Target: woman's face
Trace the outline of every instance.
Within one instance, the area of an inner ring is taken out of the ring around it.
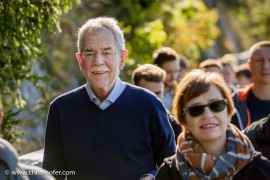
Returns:
[[[215,141],[223,141],[226,139],[226,135],[227,125],[230,120],[227,109],[226,105],[223,111],[218,112],[214,112],[209,109],[209,106],[206,107],[204,107],[204,110],[202,114],[198,116],[194,117],[190,116],[189,112],[185,112],[186,124],[184,125],[186,129],[187,130],[191,132],[193,136],[199,143],[203,143],[204,144],[208,142],[211,143]],[[205,105],[218,100],[223,100],[224,98],[221,93],[219,89],[215,86],[211,85],[207,93],[202,94],[199,96],[192,99],[188,102],[187,103],[186,107],[190,107],[198,105]]]

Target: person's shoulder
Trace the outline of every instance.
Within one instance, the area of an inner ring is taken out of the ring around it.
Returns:
[[[5,174],[5,172],[16,171],[21,171],[28,172],[28,176],[24,175],[20,175],[14,176],[14,179],[22,179],[37,180],[41,180],[50,179],[48,180],[55,179],[47,172],[46,174],[44,169],[40,168],[41,167],[27,165],[22,163],[18,163],[17,154],[18,156],[18,154],[15,148],[7,141],[1,138],[0,139],[0,179],[9,179],[11,175]]]
[[[270,164],[269,160],[265,157],[259,152],[256,151],[254,156],[250,163],[248,164],[241,170],[237,173],[234,179],[236,180],[239,179],[252,179],[269,180],[270,178]]]
[[[263,130],[265,126],[270,126],[270,113],[268,116],[261,119],[257,121],[256,121],[253,123],[243,131],[245,132],[243,133],[248,134],[254,132],[262,131]]]
[[[154,93],[147,89],[134,85],[127,83],[126,82],[126,87],[129,93],[131,93],[137,98],[138,96],[148,99],[146,98],[153,99],[158,99],[158,98]]]
[[[246,101],[248,96],[251,91],[252,87],[253,89],[254,84],[252,83],[246,87],[239,90],[237,94],[239,95],[237,95],[238,99],[239,99],[243,101]]]
[[[84,85],[82,86],[81,86],[77,88],[62,94],[56,97],[51,103],[52,104],[60,104],[64,102],[71,101],[75,98],[78,98],[80,94],[84,94],[87,93]]]
[[[127,83],[126,88],[122,94],[121,97],[122,101],[124,99],[125,102],[129,104],[132,104],[132,106],[136,106],[137,108],[146,109],[157,112],[165,112],[165,109],[160,99],[153,93],[147,89],[137,86]]]
[[[18,156],[17,152],[13,146],[7,141],[1,138],[0,139],[0,161],[6,163],[6,165],[10,168],[15,167],[17,163],[17,154]]]
[[[265,168],[270,171],[270,161],[265,157],[260,153],[262,152],[255,151],[254,157],[253,158],[251,162],[254,164],[252,165],[259,165],[257,166],[263,165],[261,166],[266,165],[263,167],[267,167]]]
[[[159,168],[155,179],[158,180],[179,180],[183,179],[183,178],[177,169],[176,164],[176,157],[174,154],[173,156],[166,158],[165,158],[163,163]]]
[[[125,82],[126,84],[127,89],[130,89],[128,90],[132,92],[143,93],[150,92],[150,91],[146,89],[139,86],[138,86]]]
[[[260,174],[261,178],[257,176],[255,176],[253,177],[261,180],[265,179],[269,180],[270,178],[270,161],[259,152],[255,152],[255,154],[253,160],[251,162],[251,173],[255,175],[256,174]]]

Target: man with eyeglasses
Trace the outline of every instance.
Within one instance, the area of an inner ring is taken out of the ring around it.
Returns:
[[[67,177],[73,179],[102,179],[119,180],[123,179],[136,180],[140,179],[147,180],[154,179],[158,167],[162,163],[164,158],[173,154],[175,150],[174,134],[168,120],[168,117],[165,109],[157,97],[146,90],[121,81],[119,77],[120,71],[124,68],[126,59],[128,52],[125,48],[125,42],[122,30],[119,27],[116,20],[112,18],[102,17],[88,20],[79,30],[78,35],[78,52],[76,55],[80,69],[88,83],[76,89],[57,97],[50,105],[47,122],[45,140],[44,162],[43,167],[50,171],[75,171],[76,175]],[[56,178],[65,178],[65,176],[60,176]]]

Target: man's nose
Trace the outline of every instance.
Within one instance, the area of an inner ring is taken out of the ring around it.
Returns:
[[[104,58],[101,53],[97,53],[94,60],[94,64],[99,65],[104,63]]]
[[[270,67],[270,60],[266,60],[268,59],[264,60],[262,63],[262,66],[265,68]]]

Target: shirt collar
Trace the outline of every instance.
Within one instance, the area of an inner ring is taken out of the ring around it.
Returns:
[[[120,80],[119,76],[116,81],[115,85],[112,90],[108,97],[106,99],[112,102],[113,104],[121,94],[125,88],[126,84]]]
[[[113,103],[114,103],[124,90],[126,86],[126,84],[120,80],[119,76],[116,80],[116,82],[110,94],[109,95],[104,101],[108,101],[107,100]],[[95,102],[95,101],[99,99],[96,96],[93,92],[88,83],[88,81],[85,85],[86,90],[89,96],[91,101]]]

